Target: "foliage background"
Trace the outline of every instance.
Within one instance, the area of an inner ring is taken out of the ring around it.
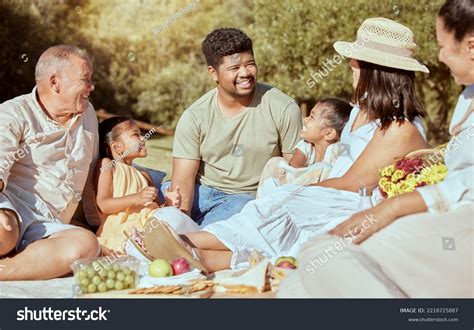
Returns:
[[[128,115],[173,129],[183,110],[207,90],[213,87],[213,81],[208,76],[200,45],[207,33],[217,27],[237,27],[249,34],[254,42],[254,49],[260,72],[260,80],[274,85],[296,99],[300,104],[305,103],[311,107],[319,98],[331,96],[351,98],[351,75],[346,63],[339,65],[322,81],[310,89],[306,83],[311,73],[321,69],[324,61],[336,55],[331,45],[338,40],[355,40],[357,29],[365,18],[380,16],[394,19],[408,26],[414,31],[419,48],[416,56],[430,68],[431,73],[418,75],[419,91],[424,100],[429,116],[426,122],[431,143],[438,143],[448,140],[447,128],[455,100],[461,89],[453,83],[447,67],[438,63],[435,33],[435,16],[443,1],[417,0],[383,0],[353,1],[331,0],[241,0],[237,1],[199,0],[160,1],[156,0],[70,0],[34,0],[24,1],[0,0],[0,19],[2,26],[0,33],[0,102],[31,91],[34,84],[34,66],[40,54],[49,46],[60,43],[71,43],[87,49],[91,55],[94,63],[94,79],[96,88],[91,98],[96,109],[103,108],[110,112]],[[176,14],[188,6],[189,12],[180,16]]]

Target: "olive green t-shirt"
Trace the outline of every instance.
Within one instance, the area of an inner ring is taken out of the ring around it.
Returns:
[[[299,138],[299,132],[302,126],[302,119],[300,110],[294,100],[274,87],[257,82],[255,96],[246,110],[231,118],[225,117],[218,107],[217,98],[217,88],[209,91],[184,111],[176,127],[173,150],[173,157],[178,158],[201,160],[200,165],[196,178],[196,182],[229,193],[256,193],[261,173],[265,164],[271,157],[279,156],[283,153],[291,153]]]

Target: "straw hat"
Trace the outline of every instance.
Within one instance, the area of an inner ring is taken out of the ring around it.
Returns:
[[[363,22],[357,33],[357,40],[354,42],[349,42],[339,41],[334,43],[335,50],[342,56],[356,59],[383,66],[411,71],[419,71],[429,73],[428,68],[414,58],[414,51],[417,46],[414,41],[414,34],[410,29],[398,23],[386,18],[369,18]]]

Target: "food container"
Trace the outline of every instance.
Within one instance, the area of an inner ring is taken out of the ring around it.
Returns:
[[[74,261],[71,267],[75,278],[74,295],[92,293],[101,293],[113,290],[122,290],[135,288],[139,279],[138,273],[140,261],[135,258],[128,256],[111,256],[92,259],[82,259]]]

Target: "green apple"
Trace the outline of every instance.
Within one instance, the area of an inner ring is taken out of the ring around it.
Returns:
[[[150,276],[155,277],[165,277],[172,276],[173,272],[171,265],[165,260],[161,259],[157,259],[153,261],[149,267],[148,271]]]

